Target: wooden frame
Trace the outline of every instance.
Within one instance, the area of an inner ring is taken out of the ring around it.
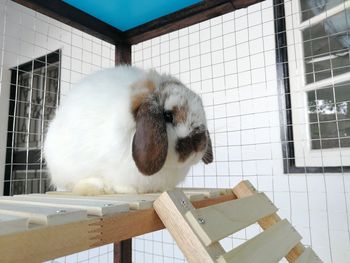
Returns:
[[[207,0],[154,20],[129,30],[123,32],[78,9],[71,6],[60,0],[11,0],[34,10],[85,32],[101,39],[115,45],[124,44],[136,44],[167,33],[219,16],[235,10],[247,7],[250,5],[263,1],[264,0]]]
[[[117,247],[115,254],[120,262],[128,262],[128,257],[131,258],[131,253],[129,257],[124,252],[132,250],[128,248],[131,238],[140,235],[165,228],[153,208],[151,209],[131,211],[101,218],[93,218],[83,221],[60,225],[38,228],[19,233],[0,236],[0,250],[1,260],[5,262],[40,262],[54,258],[60,257],[96,247],[115,242],[119,242],[124,240],[128,240]],[[192,204],[197,208],[204,207],[231,200],[236,199],[236,196],[232,193],[227,193],[219,197],[195,201]]]
[[[10,97],[10,101],[8,117],[7,139],[6,158],[5,163],[10,165],[5,165],[4,182],[4,195],[12,195],[11,191],[12,177],[12,171],[17,170],[17,171],[26,169],[31,170],[38,170],[42,168],[42,161],[38,160],[38,156],[41,156],[41,149],[33,149],[26,151],[13,151],[14,146],[12,144],[14,133],[14,117],[10,117],[15,115],[16,102],[18,103],[16,98],[17,94],[16,93],[17,85],[16,81],[19,75],[25,72],[30,72],[39,68],[47,67],[47,65],[44,66],[42,62],[49,64],[58,63],[59,67],[61,63],[61,50],[57,50],[48,54],[34,59],[30,61],[12,68],[11,69]],[[61,92],[60,91],[60,82],[57,88],[57,93]],[[22,165],[21,164],[25,163],[28,162],[28,166]],[[26,158],[28,153],[28,159]]]
[[[293,115],[291,101],[290,74],[289,74],[287,34],[285,17],[284,0],[273,0],[274,11],[276,52],[276,61],[278,82],[277,80],[279,95],[280,118],[281,126],[280,132],[282,144],[283,168],[285,174],[306,173],[343,173],[350,172],[350,166],[296,166],[293,127]]]
[[[160,196],[153,204],[154,208],[162,221],[171,234],[190,263],[202,262],[211,263],[258,262],[277,262],[284,256],[289,263],[299,262],[320,263],[322,262],[311,248],[307,248],[300,242],[301,237],[291,224],[286,219],[282,220],[276,213],[277,209],[265,194],[259,192],[251,185],[249,181],[243,181],[233,188],[233,193],[237,199],[214,205],[202,208],[193,207],[184,193],[177,189],[164,192]],[[218,241],[228,236],[239,231],[256,222],[259,224],[264,231],[240,245],[227,252]]]

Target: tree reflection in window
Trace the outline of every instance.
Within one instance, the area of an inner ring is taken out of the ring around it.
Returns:
[[[60,50],[43,57],[41,57],[12,69],[11,86],[9,117],[7,151],[5,173],[5,181],[4,194],[8,195],[39,192],[46,192],[50,185],[42,156],[42,148],[48,123],[53,117],[59,102],[59,82]]]

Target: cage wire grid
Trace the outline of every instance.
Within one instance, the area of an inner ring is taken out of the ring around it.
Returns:
[[[343,262],[350,257],[350,178],[347,168],[350,164],[346,143],[344,148],[340,142],[348,139],[342,132],[343,123],[349,125],[348,115],[344,112],[350,98],[346,78],[349,61],[349,49],[338,47],[349,34],[349,22],[347,30],[335,33],[325,32],[319,25],[324,25],[328,17],[321,19],[322,13],[301,5],[297,0],[284,1],[284,18],[286,27],[287,45],[276,44],[275,23],[281,23],[281,18],[275,20],[274,12],[283,2],[269,0],[144,42],[132,47],[132,63],[143,68],[154,68],[161,72],[170,73],[178,77],[189,87],[202,97],[207,116],[209,129],[213,143],[215,162],[209,165],[199,164],[193,167],[181,187],[232,187],[242,180],[247,179],[271,198],[279,209],[279,214],[289,220],[303,236],[303,243],[311,246],[325,262]],[[10,83],[18,85],[18,73],[14,83],[11,82],[10,68],[18,69],[22,65],[59,50],[60,54],[58,82],[61,102],[75,82],[85,75],[96,70],[114,65],[114,46],[7,0],[0,0],[0,41],[1,45],[0,106],[1,129],[0,148],[1,186],[14,180],[5,181],[1,175],[7,165],[13,166],[13,162],[4,163],[7,145],[6,139],[10,91]],[[186,262],[167,230],[152,233],[133,239],[133,262]],[[53,260],[57,262],[112,262],[113,246],[109,245]],[[228,250],[261,232],[260,228],[254,225],[220,242]],[[288,52],[289,76],[282,75],[280,71],[286,61],[276,63],[276,48],[286,48]],[[24,166],[25,178],[17,180],[25,185],[23,193],[29,193],[28,181],[29,166],[38,162],[28,163],[29,139],[28,135]],[[324,8],[331,11],[340,6],[348,10],[348,1],[337,1]],[[302,169],[295,172],[284,164],[292,159]],[[44,106],[45,99],[38,103],[29,101],[29,107]],[[290,89],[286,92],[279,85],[286,81],[290,82]],[[292,111],[292,124],[286,120],[286,111]],[[45,180],[44,170],[40,168],[38,182]],[[334,45],[332,35],[341,35],[342,39]],[[295,156],[291,155],[287,146],[291,143],[295,148]],[[292,128],[294,139],[290,139],[287,135],[288,128]],[[331,162],[336,163],[339,170],[329,169]],[[318,167],[311,173],[307,173],[307,166]],[[284,102],[286,93],[290,98],[290,106]],[[43,136],[42,132],[38,134],[42,146]],[[310,151],[313,141],[315,149]],[[45,63],[45,69],[52,63]],[[345,78],[338,81],[340,75]],[[9,148],[15,150],[12,143]],[[39,187],[36,191],[45,191]],[[28,72],[32,75],[33,67]]]
[[[0,0],[0,44],[1,48],[0,59],[0,126],[1,130],[0,145],[0,186],[1,194],[22,194],[48,191],[49,182],[46,175],[45,165],[42,159],[42,148],[44,137],[44,130],[48,124],[47,109],[54,110],[60,100],[62,101],[72,84],[91,72],[114,65],[114,46],[66,25],[10,1]],[[53,260],[55,262],[113,262],[113,246],[112,244]],[[12,135],[23,135],[23,145],[15,145],[19,140],[18,136],[7,142],[6,138]],[[55,105],[47,105],[49,96],[54,95]],[[11,119],[16,123],[16,127],[9,127],[9,133],[7,124]],[[18,123],[20,119],[25,127],[22,131],[18,131]],[[53,92],[48,91],[50,82],[55,82]],[[6,178],[6,168],[12,168],[19,167],[21,169],[12,169]],[[21,178],[13,174],[19,171],[23,174]],[[31,180],[30,175],[34,171],[38,174]],[[15,157],[15,153],[19,149],[23,151]],[[23,95],[22,89],[27,89],[27,94]],[[53,62],[52,55],[57,55]],[[50,77],[50,72],[57,74]],[[57,70],[49,70],[55,66]],[[10,113],[12,106],[12,116]]]

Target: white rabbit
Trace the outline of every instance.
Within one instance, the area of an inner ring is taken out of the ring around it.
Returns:
[[[86,77],[71,90],[62,102],[49,126],[44,147],[44,153],[53,184],[62,189],[71,190],[79,194],[91,195],[107,193],[138,193],[155,192],[173,188],[184,179],[191,166],[202,160],[206,163],[212,162],[213,158],[211,143],[207,127],[205,114],[200,97],[186,87],[177,79],[168,75],[161,75],[154,71],[145,71],[135,67],[127,66],[119,66],[111,69],[103,70]]]

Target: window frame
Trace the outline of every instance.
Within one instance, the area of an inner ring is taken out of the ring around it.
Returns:
[[[290,47],[287,40],[287,30],[285,4],[283,0],[273,0],[274,10],[275,32],[276,54],[277,80],[277,85],[279,94],[280,118],[282,152],[284,173],[339,173],[350,172],[350,166],[346,165],[328,166],[321,162],[319,166],[311,165],[313,166],[301,165],[296,161],[295,126],[296,128],[295,121],[296,117],[295,107],[292,106],[292,93],[290,69],[290,64],[294,62],[289,61],[288,52]],[[306,90],[303,90],[304,95],[301,102],[306,103]],[[309,136],[309,131],[307,126],[306,135]],[[338,150],[339,154],[339,148],[335,149],[332,149],[332,151]],[[300,1],[298,0],[291,0],[291,2]],[[302,65],[304,73],[304,65]],[[308,123],[308,120],[303,124]],[[301,36],[301,30],[299,30]]]
[[[49,65],[57,63],[58,67],[57,106],[59,105],[60,95],[60,85],[61,63],[61,57],[62,53],[60,49],[45,55],[34,59],[30,61],[10,69],[11,75],[9,103],[8,122],[7,135],[5,168],[4,181],[4,195],[12,195],[11,188],[12,190],[12,171],[38,171],[41,173],[44,167],[44,162],[41,149],[27,149],[24,151],[18,151],[17,153],[13,153],[13,147],[15,119],[16,118],[10,117],[15,115],[17,100],[16,98],[17,94],[17,82],[19,71],[26,72],[32,72],[41,68],[46,69]],[[22,165],[16,165],[19,167],[15,167],[14,163],[24,163],[25,167]],[[44,66],[40,63],[35,63],[38,61],[46,61]],[[38,164],[38,156],[40,156],[41,161]],[[34,89],[31,85],[30,90]],[[41,181],[41,174],[40,179]]]

